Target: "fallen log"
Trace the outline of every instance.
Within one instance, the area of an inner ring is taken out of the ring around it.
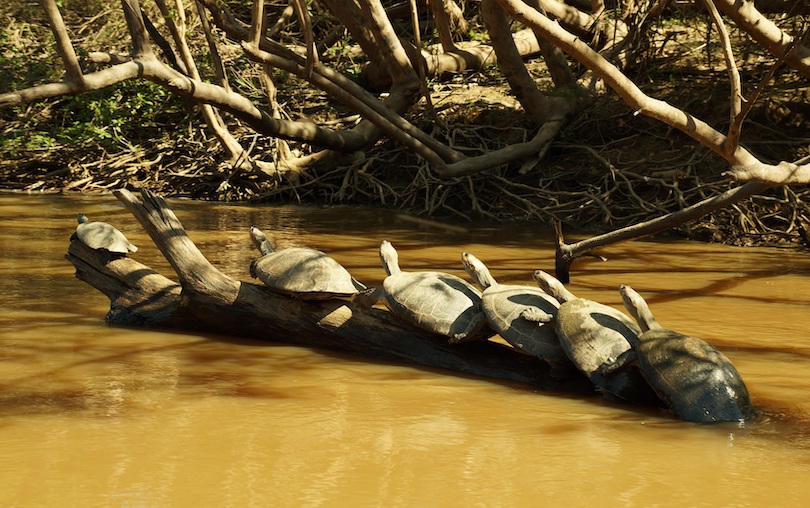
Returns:
[[[585,395],[594,393],[593,385],[583,376],[576,374],[561,379],[552,375],[546,362],[499,343],[490,341],[449,344],[447,338],[430,334],[401,321],[385,309],[355,310],[349,302],[339,300],[311,301],[299,300],[275,293],[265,286],[236,280],[222,273],[208,261],[189,237],[178,219],[162,198],[147,190],[141,191],[141,200],[125,189],[114,193],[141,224],[177,274],[179,284],[129,257],[112,257],[105,251],[95,251],[72,237],[66,257],[75,267],[77,277],[105,294],[112,301],[106,320],[113,324],[194,331],[250,338],[330,350],[378,359],[452,370],[473,375],[522,383],[543,389]]]

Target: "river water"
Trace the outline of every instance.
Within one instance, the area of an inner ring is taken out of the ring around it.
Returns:
[[[792,249],[738,248],[685,242],[639,241],[606,248],[607,262],[585,259],[574,264],[572,292],[620,308],[619,284],[629,284],[645,296],[663,326],[708,340],[731,359],[745,380],[761,417],[743,427],[736,424],[699,425],[680,421],[663,412],[435,370],[240,338],[114,327],[104,323],[108,298],[77,279],[65,256],[77,212],[115,224],[141,249],[132,257],[174,279],[173,272],[135,220],[113,196],[81,197],[0,194],[0,479],[0,506],[239,506],[583,506],[804,506],[810,495],[810,253]],[[533,284],[530,273],[537,268],[553,271],[553,243],[544,228],[415,223],[394,211],[215,204],[169,201],[189,234],[212,263],[231,277],[249,281],[248,263],[257,256],[246,231],[252,223],[272,233],[282,246],[313,246],[330,253],[362,281],[377,285],[384,275],[376,253],[381,239],[390,240],[399,250],[403,269],[437,269],[464,276],[459,254],[466,249],[488,264],[498,282]]]

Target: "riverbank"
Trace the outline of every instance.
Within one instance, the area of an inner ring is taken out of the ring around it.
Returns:
[[[611,127],[603,120],[572,124],[544,160],[522,166],[515,165],[445,182],[433,176],[424,161],[389,140],[358,156],[353,164],[301,173],[295,181],[268,182],[259,175],[235,172],[224,164],[215,142],[201,130],[189,130],[187,136],[150,143],[146,141],[113,152],[90,145],[63,145],[4,154],[0,162],[0,190],[42,193],[104,193],[123,186],[131,190],[147,188],[163,195],[209,201],[327,205],[341,204],[399,209],[414,216],[464,222],[530,222],[548,226],[552,220],[560,220],[567,226],[596,234],[660,216],[721,193],[735,184],[720,176],[725,161],[679,133],[673,133],[645,118],[632,118],[633,125]],[[802,236],[800,224],[810,222],[810,187],[785,187],[775,188],[671,231],[677,237],[733,245],[806,245],[810,240]],[[482,119],[489,123],[456,127],[494,146],[532,133],[519,112],[502,108]],[[791,160],[801,139],[788,132],[777,132],[761,127],[757,144],[773,153],[774,160]],[[255,139],[253,154],[272,153],[272,140]]]

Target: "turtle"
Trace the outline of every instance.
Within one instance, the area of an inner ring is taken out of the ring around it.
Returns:
[[[539,288],[528,286],[499,284],[494,278],[485,264],[469,252],[463,252],[462,262],[468,274],[483,289],[482,298],[483,308],[490,325],[504,340],[521,352],[544,359],[554,367],[574,368],[562,347],[553,326],[545,326],[536,319],[527,319],[525,315],[529,312],[535,316],[541,316],[549,322],[557,312],[559,303]]]
[[[638,368],[626,368],[605,375],[601,373],[615,363],[621,355],[630,350],[637,343],[640,329],[633,320],[623,313],[609,306],[587,299],[575,297],[559,280],[542,270],[538,270],[532,275],[539,287],[558,301],[560,305],[554,320],[556,331],[563,349],[576,366],[590,379],[605,398],[649,405],[661,406],[662,402],[641,373]]]
[[[126,236],[113,226],[103,222],[91,222],[84,213],[79,213],[77,216],[78,225],[75,232],[75,236],[83,243],[92,249],[108,251],[110,254],[121,255],[125,256],[129,252],[135,252],[139,249],[129,241]]]
[[[365,285],[355,280],[343,266],[323,252],[314,249],[297,247],[274,251],[268,236],[255,226],[251,226],[249,231],[252,241],[263,256],[251,262],[250,275],[254,278],[258,278],[273,291],[305,300],[323,300],[337,298],[350,298],[367,289]]]
[[[650,384],[678,417],[686,421],[704,423],[727,421],[741,422],[753,419],[756,415],[746,386],[739,373],[726,356],[705,341],[664,328],[656,321],[646,301],[630,286],[622,285],[620,291],[626,308],[635,318],[642,331],[635,349],[624,355],[624,361],[636,361]],[[620,366],[623,358],[616,364]]]
[[[367,305],[382,301],[389,310],[404,321],[429,332],[448,337],[452,343],[471,340],[484,340],[495,334],[486,324],[486,320],[481,304],[481,293],[473,286],[461,278],[451,274],[435,271],[404,272],[399,267],[397,251],[389,241],[383,241],[380,246],[380,260],[387,275],[381,286],[367,292],[365,296]]]

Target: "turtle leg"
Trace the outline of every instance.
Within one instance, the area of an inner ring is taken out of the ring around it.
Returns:
[[[373,305],[384,300],[384,289],[381,287],[372,287],[360,292],[352,298],[351,305],[356,311],[367,312],[373,307]]]
[[[547,323],[553,320],[554,316],[544,311],[538,307],[528,307],[521,313],[521,317],[529,321],[534,322],[543,323]]]
[[[486,340],[487,338],[477,336],[477,332],[480,331],[486,322],[485,316],[485,312],[479,312],[473,316],[466,328],[460,332],[453,335],[449,340],[450,344],[481,339]]]
[[[637,355],[635,351],[630,349],[621,354],[612,362],[606,362],[596,369],[597,373],[603,376],[605,376],[624,368],[636,359]]]

